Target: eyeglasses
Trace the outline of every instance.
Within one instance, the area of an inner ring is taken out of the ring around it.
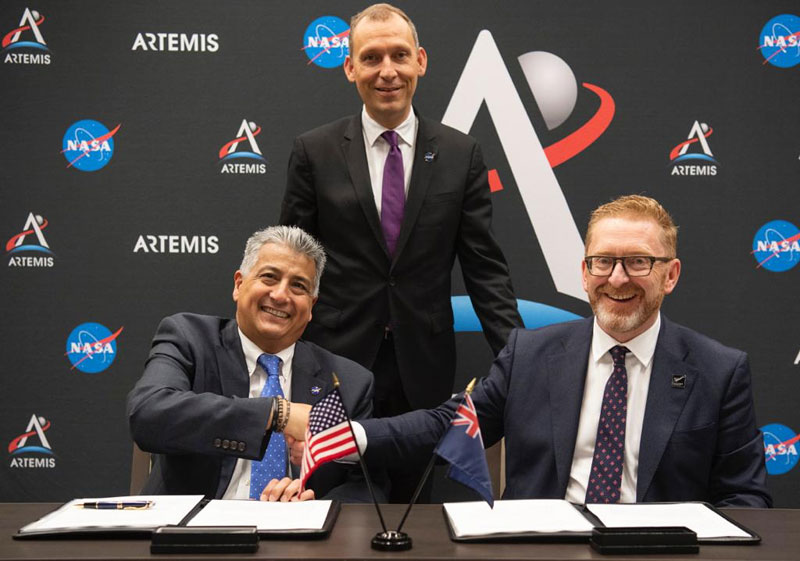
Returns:
[[[635,255],[633,256],[614,257],[610,256],[588,256],[584,258],[589,273],[594,276],[610,276],[615,268],[617,262],[621,262],[626,275],[630,277],[647,277],[651,272],[655,262],[669,262],[675,258],[669,257],[657,257],[645,255]]]

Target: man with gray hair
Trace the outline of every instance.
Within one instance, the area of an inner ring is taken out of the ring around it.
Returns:
[[[142,491],[146,494],[204,494],[207,498],[281,500],[303,500],[321,496],[363,500],[363,489],[351,466],[329,464],[320,468],[310,479],[303,494],[297,476],[298,453],[288,453],[293,440],[284,437],[309,408],[332,388],[332,371],[340,378],[343,402],[354,419],[372,415],[373,375],[360,365],[299,339],[312,316],[326,259],[323,249],[315,239],[298,227],[274,226],[254,233],[248,240],[240,267],[234,275],[233,299],[236,304],[236,320],[181,312],[160,321],[142,377],[128,396],[127,410],[132,436],[142,450],[156,454],[152,471]]]

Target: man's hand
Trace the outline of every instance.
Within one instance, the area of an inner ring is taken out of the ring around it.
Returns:
[[[285,438],[290,451],[290,459],[291,463],[297,466],[301,466],[302,462],[302,458],[304,453],[305,447],[305,442],[299,441],[288,435],[286,435]]]
[[[305,441],[305,433],[308,423],[311,406],[307,404],[292,402],[288,422],[283,432],[286,436],[290,436],[296,440],[301,441]]]
[[[267,485],[260,495],[260,501],[265,501],[274,502],[278,501],[283,502],[293,502],[311,500],[315,498],[314,492],[311,488],[300,493],[301,483],[301,479],[292,479],[285,477],[280,480],[272,479]]]

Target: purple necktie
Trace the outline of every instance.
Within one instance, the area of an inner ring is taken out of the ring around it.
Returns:
[[[390,255],[394,255],[395,250],[400,231],[404,213],[405,195],[404,169],[401,151],[398,146],[398,136],[395,131],[387,130],[380,136],[391,146],[385,162],[383,177],[381,205],[381,223],[384,236]]]
[[[621,480],[624,460],[624,447],[626,427],[627,399],[627,374],[625,364],[625,356],[629,349],[618,345],[609,350],[614,362],[613,371],[605,387],[593,459],[586,494],[585,503],[618,503],[620,499]]]

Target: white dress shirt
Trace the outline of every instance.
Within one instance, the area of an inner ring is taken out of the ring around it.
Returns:
[[[593,457],[604,390],[613,369],[613,360],[609,352],[612,347],[623,344],[615,340],[600,328],[595,317],[593,333],[575,448],[570,473],[570,478],[565,498],[572,503],[584,503]],[[623,345],[629,349],[625,362],[628,381],[628,390],[624,458],[620,503],[636,503],[636,490],[640,444],[653,358],[660,326],[660,313],[652,327]]]
[[[262,390],[267,378],[267,374],[257,363],[258,357],[265,352],[245,336],[239,328],[239,334],[245,358],[247,370],[250,374],[249,397],[260,397]],[[236,463],[231,480],[222,498],[227,499],[250,499],[250,483],[251,461],[239,458]],[[292,363],[296,344],[293,345],[275,354],[281,359],[281,366],[279,374],[281,387],[286,399],[291,400]]]
[[[369,116],[364,105],[362,112],[362,128],[371,183],[376,206],[379,217],[381,212],[382,189],[385,161],[389,153],[390,147],[387,141],[380,136],[384,131],[389,130],[378,123]],[[418,120],[412,108],[406,119],[397,127],[393,129],[398,135],[398,146],[402,154],[404,173],[404,187],[407,198],[413,165],[418,124]]]

